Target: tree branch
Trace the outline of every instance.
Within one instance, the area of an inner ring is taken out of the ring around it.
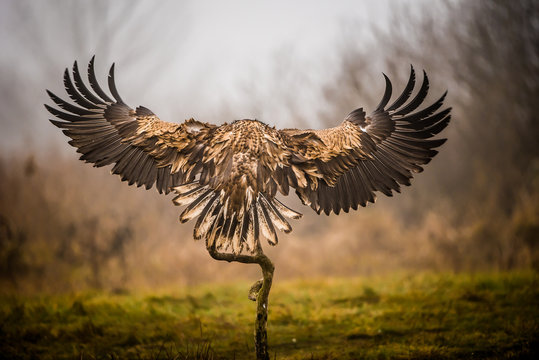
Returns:
[[[263,276],[262,285],[258,291],[248,293],[251,300],[255,294],[257,303],[257,312],[255,322],[255,347],[257,360],[269,360],[267,333],[267,322],[268,300],[273,278],[274,266],[270,259],[264,254],[259,243],[255,254],[251,255],[246,255],[227,253],[220,253],[213,247],[207,249],[211,257],[217,260],[230,262],[234,261],[242,263],[258,264],[261,267]],[[259,283],[250,288],[254,290]]]

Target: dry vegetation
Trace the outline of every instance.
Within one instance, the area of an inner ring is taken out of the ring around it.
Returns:
[[[412,63],[418,69],[425,68],[431,76],[434,98],[448,87],[449,95],[447,102],[453,106],[453,121],[444,134],[450,140],[424,172],[395,199],[379,198],[377,204],[351,214],[329,217],[317,216],[294,200],[287,201],[306,214],[289,236],[281,236],[281,244],[267,251],[277,267],[276,278],[328,275],[368,274],[400,270],[501,270],[539,266],[539,102],[539,53],[535,44],[539,43],[539,5],[534,1],[486,1],[437,3],[433,10],[420,14],[407,14],[404,8],[395,10],[395,28],[378,31],[372,44],[356,44],[351,32],[337,50],[341,60],[337,77],[323,89],[327,107],[320,115],[325,124],[331,124],[361,103],[372,109],[384,85],[379,73],[384,70],[391,78],[402,77],[393,84],[396,93],[408,75],[406,65]],[[129,187],[108,174],[108,169],[94,169],[62,151],[48,149],[40,152],[5,154],[0,157],[0,279],[3,290],[32,291],[61,291],[94,288],[120,290],[137,287],[158,287],[257,276],[255,266],[246,272],[243,265],[225,265],[212,261],[201,243],[193,243],[190,225],[180,225],[176,218],[179,213],[169,200],[154,192]],[[412,39],[402,38],[404,33],[417,35]]]

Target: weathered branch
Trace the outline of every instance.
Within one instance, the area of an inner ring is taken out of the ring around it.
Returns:
[[[255,254],[251,255],[246,255],[227,253],[220,253],[214,247],[207,249],[211,257],[217,260],[230,262],[234,261],[242,263],[246,263],[257,264],[261,267],[263,276],[261,288],[256,292],[256,288],[260,286],[258,282],[254,284],[249,295],[249,299],[256,295],[257,307],[257,311],[255,323],[255,347],[257,360],[269,360],[269,356],[267,334],[267,322],[268,300],[273,278],[274,266],[270,259],[264,253],[259,245]]]

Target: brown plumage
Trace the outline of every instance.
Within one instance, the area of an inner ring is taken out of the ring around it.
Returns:
[[[182,223],[195,218],[194,239],[205,239],[207,247],[238,254],[243,250],[253,253],[259,245],[262,235],[274,246],[277,242],[277,230],[291,232],[291,227],[286,218],[300,218],[301,214],[285,206],[275,196],[279,192],[287,196],[291,186],[304,204],[312,207],[317,213],[346,212],[375,201],[377,190],[391,197],[393,191],[400,192],[400,185],[409,185],[413,173],[420,171],[438,153],[435,149],[444,143],[446,139],[431,139],[446,127],[450,119],[450,108],[439,111],[446,94],[432,105],[415,112],[426,97],[429,85],[426,73],[418,93],[410,100],[415,83],[415,73],[413,68],[403,93],[388,107],[392,90],[391,83],[385,75],[386,89],[381,102],[369,116],[360,108],[351,112],[338,127],[321,130],[276,129],[256,120],[239,120],[219,126],[190,119],[181,124],[164,122],[144,106],[132,110],[119,96],[114,79],[114,64],[110,69],[108,84],[112,98],[103,91],[96,79],[93,57],[88,68],[89,89],[83,81],[75,61],[72,80],[67,68],[64,74],[64,86],[74,105],[47,91],[52,100],[61,110],[45,105],[58,120],[50,120],[70,138],[69,144],[77,148],[81,159],[98,167],[113,164],[112,172],[128,183],[151,188],[154,184],[160,193],[177,192],[173,200],[176,205],[186,206],[180,216]]]

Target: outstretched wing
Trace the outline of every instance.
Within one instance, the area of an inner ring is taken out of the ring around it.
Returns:
[[[93,164],[97,167],[114,164],[111,172],[120,176],[131,185],[144,186],[148,189],[155,184],[159,193],[169,193],[173,187],[193,180],[197,173],[208,171],[202,168],[200,160],[210,132],[215,126],[190,119],[182,124],[175,124],[162,121],[149,109],[142,107],[133,109],[124,103],[117,91],[114,78],[114,63],[109,71],[108,84],[112,98],[103,91],[96,79],[94,68],[94,57],[88,65],[88,77],[91,89],[87,87],[83,81],[76,62],[73,67],[73,82],[67,68],[64,73],[64,83],[66,91],[75,104],[69,103],[47,90],[51,99],[62,111],[45,104],[48,111],[60,120],[49,120],[56,126],[62,129],[64,134],[71,138],[69,144],[77,148],[77,152],[82,154],[80,159]]]
[[[287,196],[289,187],[293,187],[300,198],[317,212],[338,213],[374,201],[376,190],[391,196],[393,190],[399,191],[402,184],[408,185],[413,172],[418,172],[437,153],[434,149],[442,144],[446,139],[430,140],[449,123],[449,109],[437,112],[446,96],[421,111],[414,112],[427,96],[428,82],[426,74],[418,94],[408,102],[416,81],[413,67],[408,85],[396,101],[386,109],[391,96],[391,82],[386,78],[386,90],[382,100],[373,113],[367,117],[361,108],[351,112],[340,126],[323,130],[277,130],[255,120],[241,120],[218,127],[190,119],[181,124],[163,122],[146,107],[133,109],[126,105],[119,95],[114,82],[114,65],[110,68],[108,85],[112,98],[96,82],[93,57],[88,66],[89,89],[83,81],[75,61],[73,68],[73,82],[67,69],[64,74],[64,86],[74,105],[47,91],[52,100],[61,110],[45,105],[58,120],[50,121],[71,138],[70,144],[82,154],[81,159],[97,166],[114,165],[111,171],[130,183],[149,188],[155,184],[159,192],[169,193],[173,188],[177,194],[174,203],[186,206],[179,218],[182,222],[197,218],[194,230],[195,239],[205,238],[208,248],[230,249],[237,254],[245,247],[253,253],[260,245],[258,236],[264,236],[272,245],[277,243],[276,229],[289,232],[292,228],[285,218],[297,218],[302,215],[281,204],[275,197],[277,190]]]
[[[83,155],[79,158],[98,167],[114,164],[112,173],[120,175],[123,181],[150,189],[155,183],[159,193],[175,191],[177,195],[173,200],[176,205],[185,207],[180,216],[181,223],[197,218],[194,228],[194,239],[205,238],[207,246],[239,253],[244,248],[253,253],[260,244],[258,238],[264,235],[273,246],[277,243],[276,229],[288,232],[292,230],[285,217],[295,218],[302,216],[274,199],[276,185],[271,176],[280,161],[280,141],[276,130],[254,120],[239,121],[219,126],[203,123],[190,119],[181,124],[163,122],[149,109],[142,107],[133,109],[124,103],[117,90],[114,79],[114,64],[110,70],[108,80],[110,96],[98,85],[94,69],[94,57],[88,65],[89,88],[83,81],[76,62],[73,67],[72,78],[67,68],[64,74],[64,85],[69,96],[74,103],[68,102],[48,91],[50,98],[60,109],[45,105],[48,111],[59,119],[50,121],[72,139],[68,142]]]
[[[400,185],[409,185],[413,174],[423,170],[422,166],[428,163],[437,153],[435,149],[443,144],[447,139],[431,139],[445,128],[450,120],[450,108],[439,111],[445,98],[446,93],[437,101],[421,110],[414,112],[423,102],[428,93],[429,83],[425,71],[422,85],[416,95],[409,101],[415,85],[415,72],[412,66],[409,80],[403,92],[391,105],[386,108],[392,93],[391,81],[384,75],[387,87],[380,103],[368,117],[361,108],[352,111],[340,126],[331,129],[302,131],[296,130],[283,130],[284,134],[288,135],[290,143],[304,159],[298,167],[310,168],[315,167],[316,171],[304,172],[306,180],[295,186],[297,194],[304,203],[311,206],[317,213],[323,212],[329,215],[332,211],[337,214],[342,210],[346,212],[375,201],[376,190],[392,197],[392,191],[400,192]]]

